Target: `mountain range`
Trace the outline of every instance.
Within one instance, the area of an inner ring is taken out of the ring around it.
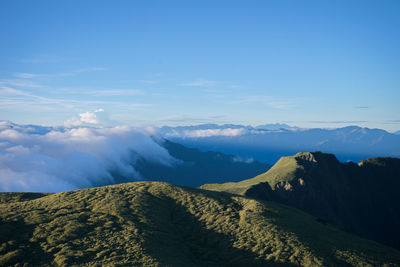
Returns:
[[[207,183],[221,183],[231,181],[240,181],[247,178],[251,178],[268,170],[271,165],[253,160],[211,151],[203,152],[194,148],[188,148],[177,143],[163,139],[158,141],[161,146],[166,149],[171,156],[179,161],[175,164],[171,165],[164,165],[153,161],[149,161],[139,156],[138,160],[134,163],[134,167],[141,175],[141,180],[160,181],[181,185],[197,187]],[[117,174],[113,174],[117,183],[122,182],[126,182],[134,180],[122,176]]]
[[[357,126],[351,126],[333,129],[321,129],[317,128],[309,129],[304,129],[281,124],[264,125],[256,127],[237,125],[223,125],[205,124],[196,126],[164,127],[160,128],[160,134],[170,140],[184,145],[188,147],[198,148],[203,151],[219,151],[223,153],[236,155],[247,158],[253,158],[259,161],[273,164],[282,156],[289,156],[304,151],[321,151],[335,154],[341,162],[352,161],[356,162],[369,157],[400,157],[400,135],[392,133],[379,129],[362,128]]]

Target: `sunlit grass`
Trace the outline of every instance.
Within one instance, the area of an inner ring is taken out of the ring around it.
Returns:
[[[337,265],[374,266],[386,264],[400,264],[400,254],[394,250],[340,231],[333,227],[321,224],[312,217],[298,210],[271,202],[262,202],[230,194],[176,186],[165,183],[149,182],[139,182],[59,193],[20,201],[13,195],[0,194],[2,199],[0,219],[0,265],[26,264],[35,265],[111,265],[180,266],[228,266],[287,265],[322,266]],[[4,203],[6,197],[12,197],[12,202]]]

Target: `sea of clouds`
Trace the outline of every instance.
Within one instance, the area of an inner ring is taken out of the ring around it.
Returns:
[[[5,192],[9,191],[20,192],[57,192],[110,184],[115,184],[113,173],[117,173],[133,181],[141,178],[140,174],[135,169],[133,163],[140,157],[146,160],[170,166],[177,162],[154,138],[154,132],[150,129],[136,129],[129,127],[96,128],[80,125],[76,123],[74,128],[64,127],[53,127],[25,126],[14,124],[8,121],[0,121],[0,191]]]

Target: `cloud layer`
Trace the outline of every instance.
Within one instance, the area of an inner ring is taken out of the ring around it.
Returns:
[[[166,150],[158,144],[144,131],[140,131],[127,127],[103,128],[99,129],[86,127],[68,129],[64,128],[59,128],[15,125],[7,121],[0,121],[0,191],[56,192],[116,183],[112,173],[117,173],[131,180],[140,179],[140,174],[135,170],[132,164],[140,157],[150,161],[165,165],[175,164],[176,160],[170,156]]]
[[[190,130],[184,131],[184,136],[193,138],[200,137],[224,136],[238,136],[246,134],[249,131],[243,128],[235,129],[228,128],[226,129],[212,129]]]

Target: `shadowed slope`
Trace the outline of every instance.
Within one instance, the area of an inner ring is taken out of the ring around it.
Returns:
[[[141,159],[136,162],[134,166],[136,170],[140,173],[145,180],[169,182],[177,185],[192,186],[196,187],[206,183],[216,182],[219,183],[230,181],[238,181],[253,177],[268,170],[271,166],[267,164],[251,160],[242,159],[232,155],[228,155],[217,152],[207,151],[209,152],[202,152],[198,149],[188,148],[176,143],[164,140],[159,144],[164,147],[172,157],[179,160],[179,163],[172,166],[165,166]]]
[[[0,205],[0,265],[22,264],[27,263],[31,265],[85,265],[94,264],[105,265],[109,264],[159,266],[242,266],[301,265],[305,266],[352,265],[374,266],[385,264],[400,265],[400,254],[394,250],[340,231],[333,227],[318,222],[312,217],[295,209],[270,202],[263,202],[229,194],[188,188],[155,182],[137,182],[54,194],[24,201],[17,201]]]
[[[316,152],[312,153],[299,153],[294,156],[281,158],[269,171],[254,178],[236,183],[216,184],[203,185],[201,188],[210,190],[231,192],[262,200],[272,200],[298,208],[331,223],[335,224],[346,230],[367,238],[375,240],[400,249],[400,230],[397,224],[400,219],[400,196],[397,191],[400,186],[400,159],[392,158],[373,158],[362,161],[358,164],[352,163],[343,164],[338,161],[334,155]]]

